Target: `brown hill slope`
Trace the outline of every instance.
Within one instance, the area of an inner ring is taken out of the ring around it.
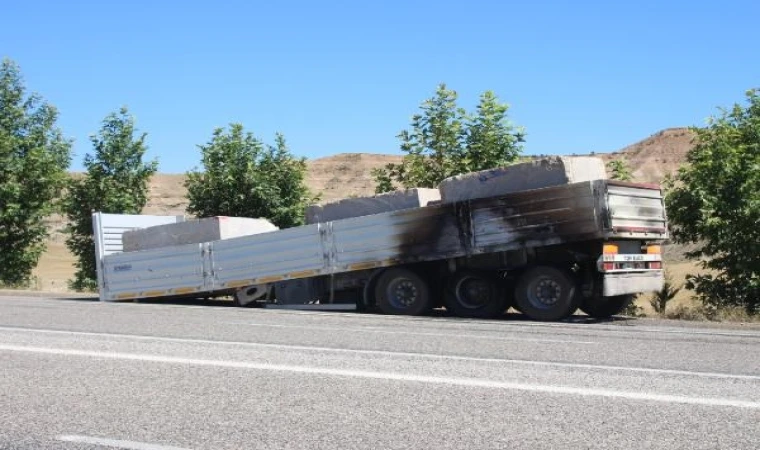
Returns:
[[[396,163],[400,162],[402,157],[398,155],[372,154],[361,153],[346,153],[308,161],[306,183],[313,193],[320,194],[320,202],[327,202],[352,196],[364,196],[373,194],[375,186],[371,172],[374,168],[380,168],[391,162]],[[187,205],[186,190],[183,184],[185,179],[184,174],[158,174],[151,179],[149,203],[143,213],[148,214],[165,214],[170,215],[183,214]]]
[[[321,202],[327,202],[351,196],[362,196],[374,194],[374,182],[370,172],[374,169],[384,167],[387,163],[399,163],[402,157],[398,155],[359,153],[345,153],[309,161],[306,182],[312,192],[320,194]],[[607,161],[622,157],[627,160],[637,181],[654,182],[661,182],[666,174],[674,173],[685,160],[685,155],[692,146],[694,135],[688,128],[670,128],[656,133],[640,141],[615,152],[596,155]],[[145,214],[182,214],[187,204],[185,197],[184,174],[158,174],[152,179],[150,187],[151,195]]]
[[[632,170],[634,177],[637,181],[655,182],[660,183],[667,174],[674,173],[685,161],[687,152],[693,147],[693,141],[695,134],[687,128],[670,128],[658,132],[640,141],[610,154],[600,155],[607,160],[622,157],[628,161]]]
[[[371,174],[372,169],[383,167],[390,162],[398,163],[402,160],[400,155],[357,153],[346,153],[309,161],[306,182],[312,191],[321,195],[321,201],[326,202],[351,196],[371,195],[374,191],[374,184]],[[608,160],[623,156],[628,160],[637,181],[660,182],[665,174],[675,171],[682,162],[686,153],[691,147],[692,132],[685,128],[670,128],[662,131],[616,152],[596,155]],[[52,234],[48,242],[49,251],[45,253],[36,272],[41,289],[65,290],[66,281],[73,276],[73,259],[66,249],[61,231],[65,224],[61,217],[54,217],[49,221]],[[144,214],[173,215],[184,214],[187,203],[185,196],[186,191],[183,185],[185,176],[181,174],[158,174],[151,180],[149,201]]]

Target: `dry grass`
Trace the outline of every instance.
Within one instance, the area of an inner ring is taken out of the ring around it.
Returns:
[[[696,304],[692,306],[682,304],[667,308],[665,312],[659,317],[661,317],[673,320],[704,321],[711,320],[710,316],[706,314],[706,310],[700,305]]]
[[[760,316],[747,314],[746,310],[740,307],[727,307],[716,310],[698,305],[691,306],[683,305],[678,305],[666,311],[662,317],[675,320],[704,321],[726,322],[739,323],[760,323]]]
[[[650,294],[640,295],[637,299],[635,304],[646,317],[659,317],[677,320],[729,322],[760,323],[760,315],[749,315],[742,307],[728,307],[717,310],[707,308],[693,297],[693,292],[682,288],[674,299],[669,302],[664,313],[660,315],[655,312],[649,302],[652,297]],[[673,282],[676,286],[682,286],[688,274],[696,274],[705,272],[694,262],[677,261],[677,262],[666,262],[665,266],[672,278]]]
[[[744,308],[738,307],[727,307],[715,312],[710,315],[710,319],[723,322],[731,322],[754,323],[760,323],[760,315],[749,315]]]
[[[687,275],[699,273],[701,269],[693,262],[687,262],[679,261],[669,262],[665,261],[665,267],[670,275],[675,286],[683,286]],[[682,288],[678,293],[668,304],[666,312],[677,307],[693,307],[702,305],[694,300],[692,292]],[[640,307],[643,313],[648,316],[658,316],[650,304],[651,294],[645,294],[639,296],[636,301],[636,305]]]
[[[65,246],[62,236],[53,236],[53,240],[48,241],[48,250],[43,255],[37,268],[34,272],[34,276],[37,278],[36,289],[40,290],[56,292],[63,292],[68,290],[68,280],[73,278],[75,272],[74,263],[74,258]]]

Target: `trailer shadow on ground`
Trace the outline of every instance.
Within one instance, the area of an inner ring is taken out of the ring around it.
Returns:
[[[554,323],[580,324],[619,323],[634,322],[638,319],[631,317],[617,316],[604,319],[593,318],[579,312],[568,318]],[[500,321],[521,322],[542,323],[532,319],[515,310],[511,310],[501,316],[491,319],[467,319],[465,320]],[[443,309],[433,311],[431,315],[433,317],[447,318],[453,320],[462,320],[462,318],[452,315]]]
[[[230,298],[191,298],[187,297],[177,298],[165,298],[130,300],[119,302],[123,303],[158,304],[188,306],[220,307],[224,308],[237,307]],[[517,311],[511,310],[499,317],[491,319],[464,319],[453,315],[441,307],[430,312],[427,317],[445,320],[470,320],[487,321],[536,322]],[[559,323],[574,324],[583,324],[616,323],[623,324],[636,322],[636,318],[632,317],[618,316],[605,319],[596,319],[583,314],[575,314]],[[88,296],[59,296],[55,300],[82,302],[98,302],[99,298],[93,295]],[[335,314],[352,314],[371,315],[373,312],[364,312],[342,311]],[[240,309],[267,309],[261,307],[244,308]],[[322,313],[326,312],[315,307],[314,311]]]
[[[153,304],[164,304],[194,306],[220,307],[227,308],[231,307],[238,308],[230,298],[184,298],[164,299],[141,299],[132,303]],[[465,319],[454,315],[442,308],[430,312],[427,317],[444,320],[469,320],[488,321],[535,322],[535,321],[516,311],[511,310],[499,317],[491,319]],[[634,322],[638,319],[631,317],[618,316],[606,319],[595,319],[584,314],[578,313],[560,322],[560,323],[577,324],[590,324],[609,323],[613,322],[623,324],[627,322]],[[335,314],[344,314],[372,315],[377,313],[368,312],[340,311]],[[242,308],[243,309],[266,309],[264,306],[254,307]],[[330,312],[316,308],[313,311],[321,313]]]

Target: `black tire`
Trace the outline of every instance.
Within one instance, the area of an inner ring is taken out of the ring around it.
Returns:
[[[606,319],[619,314],[624,311],[629,304],[632,303],[636,296],[628,294],[610,297],[594,296],[583,300],[580,307],[582,311],[591,317],[599,319]]]
[[[394,315],[422,315],[428,313],[432,307],[430,291],[428,284],[420,275],[408,269],[402,268],[391,268],[382,273],[377,280],[375,290],[375,299],[378,307],[382,313]]]
[[[472,318],[493,318],[501,315],[505,312],[506,306],[505,297],[499,288],[497,281],[489,275],[472,271],[462,271],[453,275],[447,280],[444,297],[446,309],[456,316]]]
[[[543,321],[557,321],[567,318],[575,312],[578,306],[578,297],[576,293],[576,286],[572,279],[565,271],[549,266],[538,266],[527,270],[522,274],[515,290],[515,298],[516,306],[520,311],[531,319]]]

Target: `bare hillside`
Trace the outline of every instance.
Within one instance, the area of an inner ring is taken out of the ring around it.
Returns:
[[[373,194],[375,185],[371,174],[372,169],[384,167],[387,163],[399,163],[403,157],[398,155],[360,153],[345,153],[309,161],[306,182],[313,193],[320,194],[320,202],[327,202],[351,196],[363,196]],[[675,172],[685,159],[685,155],[692,146],[693,133],[688,128],[670,128],[654,134],[640,141],[613,153],[595,155],[607,160],[623,157],[628,161],[637,181],[660,182],[666,174]],[[185,198],[184,175],[178,174],[158,174],[152,179],[150,187],[151,195],[145,214],[183,214],[187,203]]]
[[[384,167],[387,163],[397,163],[401,161],[401,156],[393,155],[358,153],[347,153],[308,161],[308,170],[306,178],[306,183],[313,193],[320,194],[320,202],[327,202],[352,196],[364,196],[373,194],[375,186],[371,173],[372,169]],[[184,174],[158,174],[151,179],[149,203],[143,213],[148,214],[184,214],[187,203],[185,196],[186,190],[183,184],[185,179]]]
[[[685,162],[687,152],[693,147],[693,141],[695,134],[687,128],[669,128],[654,134],[649,137],[615,152],[601,156],[608,160],[624,156],[629,163],[633,172],[634,177],[637,181],[656,182],[661,182],[666,175],[673,173]]]
[[[356,153],[347,153],[313,160],[309,161],[306,182],[312,192],[321,194],[320,202],[327,202],[352,196],[365,196],[374,194],[375,184],[370,172],[374,169],[384,167],[389,163],[399,163],[403,158],[399,155]]]

